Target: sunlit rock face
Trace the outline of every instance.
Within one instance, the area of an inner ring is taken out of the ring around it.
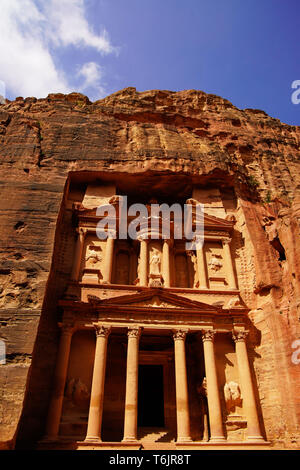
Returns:
[[[185,344],[190,416],[190,436],[193,442],[207,442],[205,391],[202,382],[207,377],[201,331],[213,327],[218,390],[225,441],[229,443],[242,442],[247,446],[247,428],[249,424],[235,346],[229,331],[236,326],[235,317],[244,314],[243,328],[247,330],[247,349],[257,417],[262,438],[269,446],[277,448],[299,448],[300,405],[298,395],[300,376],[299,326],[300,310],[299,281],[300,269],[299,226],[300,214],[299,127],[287,125],[259,110],[237,108],[225,99],[194,90],[176,92],[156,90],[141,92],[128,88],[93,103],[81,94],[50,94],[46,99],[20,98],[0,105],[1,237],[0,338],[6,349],[6,361],[0,367],[0,448],[37,448],[46,436],[47,417],[57,385],[55,381],[60,339],[60,325],[66,321],[69,302],[79,305],[88,322],[96,318],[87,316],[98,302],[113,302],[120,307],[137,309],[134,323],[144,322],[140,342],[142,366],[152,365],[148,351],[164,351],[166,364],[171,364],[168,387],[174,391],[164,399],[165,425],[175,444],[179,424],[176,414],[173,329],[189,328]],[[96,207],[122,195],[128,195],[128,203],[184,203],[190,199],[203,204],[209,229],[202,259],[196,252],[188,255],[175,242],[165,249],[159,240],[149,245],[146,265],[141,264],[141,246],[131,241],[115,241],[109,269],[107,244],[94,236]],[[95,335],[89,322],[86,331],[77,331],[72,340],[63,391],[59,436],[69,436],[72,448],[85,438],[90,402],[95,351]],[[108,345],[109,377],[105,384],[108,396],[104,399],[103,430],[105,441],[122,441],[126,376],[118,377],[115,371],[126,368],[127,328],[124,316],[110,321],[113,326]],[[174,312],[174,325],[171,310],[201,311],[200,303],[204,304],[205,318],[213,314],[212,326],[204,322],[198,332],[194,320]],[[145,327],[156,307],[161,311],[160,321],[165,325],[163,335]],[[77,249],[80,229],[89,228],[80,255]],[[156,266],[150,264],[154,253],[159,258]],[[230,239],[229,253],[222,241]],[[142,368],[141,377],[148,376]]]

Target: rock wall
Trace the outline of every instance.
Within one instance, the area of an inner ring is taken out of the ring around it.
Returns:
[[[162,178],[186,176],[196,184],[227,187],[234,192],[237,200],[237,225],[248,250],[239,261],[249,273],[242,292],[243,298],[251,310],[249,315],[259,334],[259,341],[253,337],[254,352],[252,357],[259,389],[259,397],[267,439],[277,448],[292,448],[299,445],[300,404],[299,399],[300,365],[292,362],[292,342],[299,337],[300,300],[299,291],[300,261],[299,239],[300,191],[299,150],[300,128],[284,124],[259,110],[240,110],[224,99],[195,90],[176,92],[154,90],[139,93],[133,88],[127,88],[93,104],[82,94],[50,94],[46,99],[22,98],[0,105],[1,224],[0,309],[0,338],[5,341],[7,352],[6,365],[0,365],[0,448],[30,445],[41,437],[50,391],[58,337],[57,320],[57,300],[61,295],[70,271],[73,245],[55,231],[58,225],[68,227],[70,223],[62,209],[69,188],[70,176],[84,173],[87,180],[96,172],[100,179],[113,174],[125,180],[131,176],[156,174]],[[60,255],[63,246],[65,259]]]

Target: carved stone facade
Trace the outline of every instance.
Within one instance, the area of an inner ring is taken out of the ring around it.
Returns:
[[[245,336],[251,326],[247,314],[248,310],[240,296],[234,254],[231,249],[231,240],[235,235],[235,217],[226,218],[219,205],[216,216],[212,207],[204,216],[204,243],[193,250],[186,250],[185,241],[175,239],[173,224],[168,239],[164,238],[162,231],[162,215],[157,216],[157,227],[154,238],[150,215],[147,223],[142,222],[136,240],[121,238],[122,224],[117,186],[102,187],[99,181],[99,187],[88,185],[82,201],[76,201],[71,208],[77,236],[72,261],[72,275],[60,304],[62,315],[61,329],[72,333],[72,341],[61,336],[61,349],[65,352],[57,357],[52,398],[44,437],[39,444],[40,449],[61,447],[62,440],[77,449],[95,448],[132,447],[158,448],[161,435],[169,436],[169,444],[177,448],[212,446],[243,446],[255,448],[268,445],[259,417],[259,404],[255,396],[257,384],[252,381]],[[110,232],[105,240],[100,240],[97,231],[100,223],[107,215],[100,217],[90,203],[101,205],[108,202],[116,207],[115,232]],[[203,201],[194,197],[208,195],[210,190],[198,192],[196,187],[185,203],[193,204],[192,221],[196,206]],[[229,345],[235,356],[224,369]],[[56,381],[61,385],[58,398]],[[135,195],[137,203],[139,195],[137,190]],[[243,390],[243,400],[240,391],[240,385]],[[128,213],[128,226],[131,221]]]

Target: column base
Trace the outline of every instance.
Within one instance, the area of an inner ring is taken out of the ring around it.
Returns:
[[[192,438],[190,437],[178,437],[176,443],[177,444],[185,443],[189,443],[193,442]]]
[[[209,440],[208,442],[213,443],[226,442],[226,440],[224,436],[212,436]]]
[[[84,442],[91,443],[101,443],[102,441],[100,437],[96,436],[89,436],[85,438]]]
[[[137,438],[133,437],[124,437],[121,442],[124,443],[136,443],[138,442]]]
[[[246,441],[253,442],[261,442],[263,441],[264,443],[265,439],[261,436],[247,436],[247,437]]]

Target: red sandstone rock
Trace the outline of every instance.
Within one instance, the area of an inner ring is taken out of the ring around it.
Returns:
[[[154,90],[139,93],[133,88],[127,88],[93,104],[82,94],[50,94],[46,99],[20,98],[0,106],[1,216],[1,242],[0,337],[7,342],[7,364],[1,366],[0,384],[1,396],[0,431],[0,448],[14,448],[17,436],[20,445],[32,445],[41,435],[51,388],[51,381],[57,347],[57,303],[63,294],[72,256],[66,240],[58,240],[66,255],[63,259],[54,250],[56,224],[63,219],[60,210],[68,175],[84,171],[88,180],[95,171],[100,179],[114,173],[125,181],[142,174],[145,179],[156,171],[158,186],[173,176],[173,181],[190,180],[197,184],[215,185],[224,191],[234,191],[237,199],[237,208],[228,210],[236,215],[238,228],[244,238],[236,248],[241,255],[236,268],[241,275],[241,296],[250,310],[249,316],[261,337],[253,357],[267,439],[277,448],[299,448],[300,404],[299,400],[300,366],[291,361],[293,341],[299,337],[300,300],[299,291],[300,263],[299,238],[300,188],[299,155],[300,128],[282,123],[259,110],[240,110],[223,98],[193,90],[176,92]],[[31,357],[34,365],[30,375]],[[246,243],[247,249],[243,251],[242,242]]]

